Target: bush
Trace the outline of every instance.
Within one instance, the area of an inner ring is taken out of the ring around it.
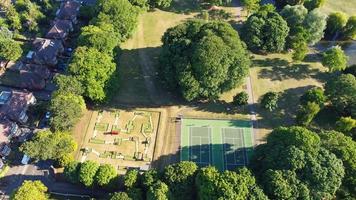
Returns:
[[[340,32],[341,33],[346,24],[348,19],[346,14],[342,12],[334,12],[336,13],[331,13],[328,17],[327,22],[327,26],[325,34],[330,38],[332,38],[334,37],[336,33]]]
[[[317,87],[310,89],[303,94],[300,99],[300,103],[303,105],[305,105],[309,102],[315,103],[321,106],[325,103],[326,99],[323,89],[318,87]]]
[[[299,110],[297,116],[296,120],[299,125],[308,126],[320,110],[320,108],[319,104],[312,102],[308,102],[306,105],[302,105]]]
[[[354,128],[356,127],[356,120],[351,118],[352,117],[341,117],[336,123],[336,130],[337,130],[341,132],[346,133],[350,131]]]
[[[233,104],[237,106],[241,106],[249,104],[248,103],[248,94],[245,92],[241,92],[239,93],[233,97]]]
[[[344,35],[347,39],[351,39],[356,40],[356,15],[351,17],[350,17],[347,22],[344,28]]]
[[[280,95],[278,93],[274,92],[269,92],[264,95],[263,96],[261,102],[261,106],[265,109],[270,110],[268,111],[272,111],[278,107],[278,100]]]
[[[330,72],[341,71],[346,69],[348,58],[343,51],[340,46],[335,46],[327,50],[323,53],[322,64],[327,67],[328,67]]]

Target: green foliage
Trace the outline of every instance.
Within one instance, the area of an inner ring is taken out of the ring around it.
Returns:
[[[74,161],[74,156],[71,154],[66,154],[62,155],[62,156],[58,158],[57,163],[58,165],[64,167],[62,166],[66,166],[70,163]]]
[[[330,38],[334,37],[336,33],[341,32],[342,32],[346,24],[348,19],[346,14],[342,12],[334,12],[329,15],[327,21],[326,33],[329,38]]]
[[[348,19],[348,20],[344,28],[344,35],[346,38],[356,40],[356,15],[352,16]]]
[[[304,5],[309,11],[311,11],[317,8],[319,8],[325,4],[326,0],[305,0]]]
[[[127,192],[129,196],[132,200],[144,200],[143,196],[143,192],[142,192],[141,188],[129,188],[127,191]]]
[[[10,38],[0,38],[0,60],[14,61],[18,60],[21,56],[22,55],[22,51],[21,47],[19,43]]]
[[[325,103],[326,99],[323,89],[318,87],[314,87],[314,88],[308,90],[302,95],[300,99],[300,103],[303,105],[305,105],[309,102],[312,102],[320,105],[321,106]]]
[[[296,27],[303,23],[308,13],[308,10],[302,5],[297,5],[293,6],[287,5],[281,10],[280,14],[286,21],[291,29],[292,30]]]
[[[113,166],[108,164],[104,164],[99,167],[97,172],[95,176],[95,180],[96,184],[102,187],[110,189],[111,187],[112,189],[115,183],[114,181],[117,176],[117,171]]]
[[[132,200],[132,198],[130,198],[126,192],[116,192],[111,196],[110,200]]]
[[[214,6],[226,5],[230,4],[232,1],[233,0],[202,0],[201,2],[210,4],[212,6],[216,5]]]
[[[255,180],[251,173],[248,169],[244,168],[237,170],[237,172],[231,171],[225,171],[221,173],[218,172],[215,167],[209,166],[199,170],[196,176],[196,184],[198,195],[198,199],[202,200],[217,199],[228,199],[243,200],[248,198],[253,199],[260,196],[260,199],[267,199],[260,191],[258,196],[251,192],[249,192],[255,189],[260,190],[256,184],[255,185]]]
[[[158,170],[152,169],[149,170],[143,173],[141,178],[142,184],[143,185],[145,189],[147,189],[151,186],[158,180],[159,180],[159,175],[157,171]]]
[[[98,50],[94,48],[82,47],[78,47],[75,52],[73,56],[72,60],[69,66],[69,71],[84,87],[84,96],[92,100],[97,102],[101,102],[105,100],[106,96],[105,91],[106,84],[109,79],[114,72],[116,67],[112,60],[111,56]]]
[[[305,57],[309,50],[308,46],[306,41],[302,40],[300,40],[298,41],[293,43],[293,47],[291,47],[295,50],[294,51],[292,55],[292,59],[295,61],[300,61],[304,60]]]
[[[82,96],[77,95],[70,93],[55,93],[50,102],[49,110],[51,111],[52,115],[52,117],[50,123],[52,129],[56,131],[67,131],[74,127],[74,126],[78,121],[82,115],[83,111],[85,111],[86,107],[85,102]]]
[[[68,133],[57,132],[53,133],[49,131],[41,131],[36,134],[32,139],[26,142],[21,145],[20,150],[25,154],[32,158],[39,160],[45,160],[50,159],[57,160],[63,156],[69,154],[73,153],[76,149],[77,145],[75,141],[72,136]]]
[[[355,76],[356,76],[356,64],[354,65],[352,65],[346,68],[343,72],[345,74],[351,74]]]
[[[77,95],[82,95],[84,91],[83,92],[83,87],[81,83],[74,77],[69,75],[64,75],[60,74],[56,76],[55,75],[54,81],[58,88],[56,91],[57,94],[62,94],[69,93]]]
[[[230,19],[232,17],[231,13],[230,13],[226,11],[221,9],[222,10],[212,10],[208,11],[209,16],[209,20],[220,20],[222,21]]]
[[[307,104],[300,106],[296,119],[297,123],[300,125],[307,126],[311,123],[314,118],[318,113],[320,111],[320,107],[319,104],[312,102],[307,102]]]
[[[326,28],[326,15],[319,10],[317,9],[310,11],[306,17],[303,23],[303,26],[308,33],[308,38],[307,40],[308,44],[313,45],[320,41],[324,36],[324,31]]]
[[[259,11],[250,16],[245,23],[242,28],[242,38],[246,43],[249,49],[255,52],[261,51],[264,52],[281,52],[284,48],[289,29],[287,22],[275,11],[271,9],[268,5],[263,5],[259,10]]]
[[[132,188],[133,188],[138,185],[138,181],[139,175],[138,170],[130,170],[125,174],[124,181],[124,186],[129,189]]]
[[[140,8],[143,10],[147,10],[149,7],[149,2],[151,1],[147,0],[129,0],[129,1],[131,4]]]
[[[352,117],[341,117],[336,123],[336,129],[341,132],[346,133],[346,134],[353,129],[356,128],[356,120],[351,118]]]
[[[249,14],[252,13],[253,13],[259,10],[260,5],[260,1],[262,0],[242,0],[242,3],[247,11],[247,16],[251,15]]]
[[[277,0],[275,1],[276,7],[281,9],[287,5],[295,6],[296,5],[302,5],[304,2],[304,0]]]
[[[9,27],[10,28],[14,30],[18,30],[18,31],[22,29],[22,25],[20,15],[16,10],[14,6],[12,5],[10,5],[6,10],[6,16],[8,21]]]
[[[63,172],[65,179],[71,183],[75,183],[73,184],[79,183],[79,175],[80,163],[75,161],[73,161],[64,167],[64,171]]]
[[[195,191],[193,186],[191,185],[194,185],[195,171],[196,172],[198,168],[196,164],[193,162],[185,161],[180,162],[180,163],[167,166],[164,171],[164,178],[165,182],[169,187],[169,199],[185,199],[189,200],[190,199],[194,199],[195,195]]]
[[[89,187],[93,187],[94,185],[94,179],[97,172],[99,168],[99,164],[97,162],[88,160],[82,163],[81,164],[79,172],[79,182],[83,184],[84,186]]]
[[[39,31],[39,27],[38,25],[41,20],[45,19],[45,15],[41,12],[40,8],[35,2],[28,0],[17,0],[14,5],[20,16],[21,21],[27,25],[25,27],[30,31],[35,32]]]
[[[237,106],[241,106],[249,104],[248,103],[248,95],[247,93],[243,91],[244,92],[241,92],[237,94],[233,97],[233,104]]]
[[[323,54],[322,64],[327,67],[328,67],[330,72],[340,71],[345,70],[347,66],[348,58],[343,51],[340,46],[335,46],[325,51]]]
[[[268,111],[272,111],[278,107],[278,100],[280,95],[278,93],[274,92],[268,92],[264,95],[263,96],[261,100],[261,106],[265,109],[270,110]]]
[[[331,102],[334,107],[341,113],[343,113],[354,118],[356,117],[356,77],[350,74],[343,74],[339,76],[332,79],[326,83],[325,89],[325,93],[328,98]]]
[[[331,199],[335,194],[340,185],[344,175],[344,169],[341,161],[333,154],[322,147],[319,136],[315,133],[305,128],[299,127],[291,127],[287,128],[284,127],[275,129],[267,137],[267,144],[259,145],[256,149],[251,164],[255,172],[260,178],[266,192],[271,199]]]
[[[113,50],[119,43],[120,39],[120,35],[114,31],[114,29],[113,25],[109,24],[102,23],[97,26],[92,25],[86,26],[81,29],[81,33],[79,37],[78,38],[78,45],[80,46],[84,46],[91,47],[96,49],[100,52],[104,52],[108,54],[112,54]]]
[[[149,5],[150,3],[150,7],[155,8],[160,8],[162,9],[169,8],[172,2],[172,0],[150,0]]]
[[[131,4],[128,0],[108,0],[104,1],[100,1],[100,5],[101,11],[94,23],[97,25],[104,23],[105,24],[112,24],[116,33],[121,36],[121,41],[124,41],[129,38],[132,34],[138,23],[138,19],[139,9]]]
[[[34,200],[32,199],[41,200],[47,200],[48,198],[47,194],[46,196],[47,187],[40,181],[31,181],[25,180],[22,184],[18,189],[14,191],[10,198],[12,200]]]
[[[349,193],[353,194],[354,199],[356,196],[356,142],[351,139],[353,138],[348,137],[341,133],[334,131],[324,132],[320,134],[321,139],[323,147],[327,149],[331,152],[335,154],[338,158],[342,160],[345,168],[345,177],[343,180],[343,187],[348,189]]]
[[[147,200],[168,200],[168,192],[169,188],[168,187],[164,182],[158,181],[152,185],[147,192]]]
[[[189,21],[167,30],[162,39],[163,47],[160,57],[161,64],[159,70],[168,87],[174,90],[178,90],[186,100],[190,101],[200,99],[217,99],[220,94],[233,88],[238,84],[242,82],[247,74],[250,61],[247,52],[236,31],[228,24],[224,22],[214,22],[204,23],[200,21]]]

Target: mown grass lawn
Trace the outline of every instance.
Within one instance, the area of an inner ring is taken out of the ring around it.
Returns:
[[[326,2],[324,6],[320,9],[325,13],[328,14],[332,12],[340,11],[344,12],[350,16],[352,15],[356,15],[356,0],[326,0]]]

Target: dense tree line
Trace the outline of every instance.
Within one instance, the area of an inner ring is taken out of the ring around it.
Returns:
[[[1,27],[0,30],[0,60],[11,61],[15,61],[20,58],[23,52],[21,47],[20,44],[13,39],[13,34],[5,27]]]
[[[175,27],[168,29],[162,38],[163,46],[162,52],[160,58],[161,62],[159,70],[163,79],[169,88],[173,90],[178,90],[185,99],[189,101],[201,99],[217,99],[220,94],[235,87],[243,81],[248,71],[250,61],[244,44],[241,42],[237,33],[230,25],[224,22],[211,22],[205,23],[201,21],[189,21]]]

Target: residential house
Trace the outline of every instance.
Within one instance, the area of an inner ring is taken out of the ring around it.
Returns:
[[[36,102],[36,99],[32,93],[23,91],[11,90],[6,90],[8,91],[3,90],[0,94],[0,119],[9,119],[15,122],[17,122],[23,124],[27,122],[28,118],[27,113],[28,107]]]
[[[69,20],[62,20],[58,19],[54,21],[52,26],[51,28],[46,35],[46,38],[62,40],[65,40],[68,35],[72,30],[73,32],[73,25],[71,21]]]
[[[7,65],[6,68],[7,70],[19,73],[22,72],[28,72],[33,73],[40,77],[42,79],[46,79],[46,80],[50,78],[51,74],[50,70],[45,66],[43,65],[31,64],[27,64],[21,61],[15,62],[10,61]]]
[[[11,150],[8,144],[12,138],[19,135],[20,134],[20,130],[17,124],[5,118],[0,120],[0,156],[7,156],[10,154]]]
[[[4,166],[4,164],[1,158],[0,159],[0,168],[1,170]]]
[[[62,2],[62,3],[60,7],[57,11],[56,14],[56,18],[58,19],[65,20],[69,20],[74,24],[78,23],[77,22],[77,16],[79,15],[79,11],[81,4],[80,2],[73,0],[69,0]]]
[[[64,49],[62,42],[59,40],[40,38],[36,38],[33,42],[33,51],[28,52],[27,56],[26,57],[29,61],[30,62],[36,64],[53,66],[57,64],[58,60],[57,61],[57,56],[62,53],[63,53]]]

